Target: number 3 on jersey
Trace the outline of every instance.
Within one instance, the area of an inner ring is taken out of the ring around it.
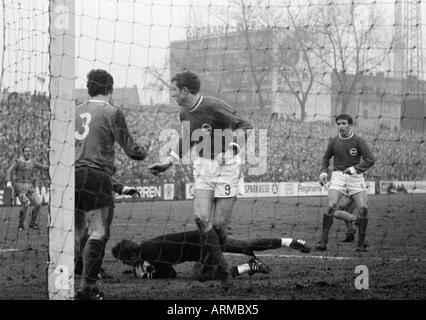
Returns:
[[[91,114],[86,112],[79,115],[82,121],[81,127],[85,130],[81,133],[78,132],[80,131],[75,131],[75,139],[79,140],[83,140],[84,139],[88,136],[89,132],[89,125],[91,121]]]

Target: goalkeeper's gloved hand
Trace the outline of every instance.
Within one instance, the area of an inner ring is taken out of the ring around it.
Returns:
[[[327,181],[328,176],[326,172],[322,172],[319,177],[319,183],[321,186],[325,186],[325,185]]]
[[[9,188],[13,187],[12,186],[11,182],[9,181],[8,180],[6,186]]]
[[[356,175],[357,173],[356,169],[354,167],[351,167],[347,168],[344,172],[344,174],[352,175]]]
[[[134,274],[136,278],[143,279],[152,279],[154,275],[155,271],[156,273],[154,266],[152,266],[149,262],[145,261],[141,262],[139,262],[134,268]]]
[[[136,198],[141,198],[141,194],[140,193],[137,189],[137,188],[132,187],[124,186],[122,192],[123,195],[129,195],[133,197],[131,198],[138,199]]]

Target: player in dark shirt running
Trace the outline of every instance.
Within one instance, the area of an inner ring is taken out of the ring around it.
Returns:
[[[202,241],[202,237],[199,230],[185,232],[166,234],[144,241],[139,245],[132,241],[128,240],[120,240],[112,249],[112,255],[126,264],[134,267],[135,276],[139,278],[176,278],[176,272],[173,267],[174,265],[186,262],[199,262],[207,252],[203,250]],[[255,251],[260,251],[288,247],[308,254],[311,250],[304,240],[288,238],[260,238],[244,240],[232,239],[228,237],[223,248],[223,252],[242,254],[252,257],[247,264],[230,267],[230,274],[234,277],[246,272],[255,273],[269,273],[269,268],[255,256]],[[195,263],[193,277],[197,280],[205,281],[220,279],[215,273],[204,273],[201,280]]]
[[[75,120],[75,206],[76,214],[82,214],[86,216],[82,220],[88,220],[89,238],[84,247],[83,254],[83,265],[82,278],[76,295],[76,299],[102,299],[102,295],[95,286],[99,272],[112,218],[110,208],[114,206],[112,184],[111,177],[113,173],[114,158],[114,143],[118,143],[129,157],[134,160],[142,160],[146,158],[150,143],[146,141],[142,146],[135,143],[129,133],[123,112],[109,103],[113,90],[113,77],[107,72],[99,69],[90,71],[87,76],[87,86],[90,99],[86,102],[76,107]],[[76,248],[80,247],[79,235],[84,235],[85,230],[78,230],[79,224],[76,228]]]
[[[325,186],[328,176],[328,170],[331,158],[333,158],[333,170],[328,191],[328,207],[326,212],[323,217],[323,223],[321,239],[316,247],[317,250],[323,251],[327,250],[327,246],[329,231],[333,223],[333,217],[335,217],[357,225],[358,229],[358,236],[357,251],[367,251],[367,245],[364,243],[368,220],[367,191],[363,173],[373,166],[375,162],[374,156],[366,142],[353,132],[353,118],[349,115],[341,114],[336,117],[336,122],[339,134],[330,140],[328,144],[323,158],[319,183]],[[359,216],[357,217],[343,210],[343,208],[338,206],[340,200],[343,196],[347,196],[351,198],[359,209]]]

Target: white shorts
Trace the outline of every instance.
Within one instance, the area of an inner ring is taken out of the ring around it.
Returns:
[[[367,191],[366,185],[363,174],[349,175],[345,174],[341,171],[333,171],[328,189],[338,190],[339,191],[346,195],[352,196],[353,195],[363,191]]]
[[[236,197],[239,192],[239,184],[243,183],[241,171],[241,159],[236,155],[235,160],[226,164],[220,165],[218,161],[199,157],[193,161],[193,166],[194,186],[194,190],[210,190],[214,191],[214,198],[223,198]]]

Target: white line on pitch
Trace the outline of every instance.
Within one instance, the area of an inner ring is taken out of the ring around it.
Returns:
[[[10,252],[19,251],[18,249],[0,249],[0,253],[6,252]]]
[[[426,259],[422,259],[392,258],[368,257],[351,257],[333,256],[301,255],[296,255],[276,254],[256,254],[256,256],[261,257],[266,257],[285,258],[308,259],[313,259],[336,260],[358,260],[362,259],[367,260],[381,261],[402,262],[426,262]],[[226,255],[240,255],[233,253],[223,253]]]

